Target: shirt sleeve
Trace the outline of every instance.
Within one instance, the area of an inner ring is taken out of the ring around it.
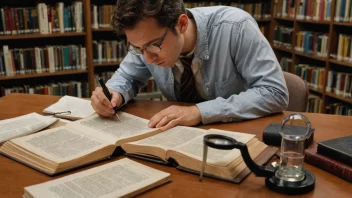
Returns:
[[[112,89],[118,92],[123,96],[125,105],[129,101],[133,99],[139,92],[140,88],[146,86],[149,78],[152,76],[149,70],[146,65],[140,57],[129,53],[127,55],[121,63],[119,67],[112,77],[106,83],[107,87]]]
[[[208,101],[197,104],[200,110],[202,118],[202,122],[205,124],[213,122],[226,122],[258,118],[273,113],[282,111],[288,107],[288,92],[282,70],[270,45],[259,29],[254,19],[246,18],[241,23],[234,25],[236,27],[231,35],[232,37],[231,49],[232,49],[231,55],[236,69],[242,76],[247,83],[247,90],[239,94],[235,94],[226,99],[221,97]]]

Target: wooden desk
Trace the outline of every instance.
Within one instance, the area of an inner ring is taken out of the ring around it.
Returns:
[[[201,184],[198,180],[199,176],[179,171],[174,168],[151,163],[139,160],[135,160],[162,171],[171,173],[172,182],[163,186],[145,193],[140,197],[258,197],[262,198],[267,197],[286,197],[271,191],[266,188],[264,182],[264,178],[257,178],[252,174],[239,185],[232,184],[216,180],[205,178]],[[54,177],[50,177],[7,158],[0,155],[0,196],[8,198],[13,197],[21,197],[25,186],[37,184],[64,176],[69,174],[66,174]],[[57,101],[61,97],[37,95],[12,94],[0,99],[0,120],[14,117],[33,112],[41,113],[44,108]],[[345,136],[352,134],[352,117],[308,113],[304,113],[310,120],[315,129],[314,141],[313,145],[320,141]],[[349,183],[324,171],[309,165],[305,163],[306,168],[315,174],[316,178],[316,186],[314,191],[301,197],[336,197],[340,198],[345,197],[351,197],[352,193],[352,185]],[[216,124],[201,126],[201,128],[215,128],[233,131],[245,132],[255,134],[261,139],[264,128],[271,122],[277,122],[281,121],[282,117],[288,115],[289,111],[282,113],[254,120],[234,123]],[[124,111],[148,119],[153,115],[164,108],[177,103],[173,102],[143,101],[133,101],[122,110]],[[109,162],[108,160],[86,168],[78,169],[80,171]],[[78,171],[72,171],[71,174]]]

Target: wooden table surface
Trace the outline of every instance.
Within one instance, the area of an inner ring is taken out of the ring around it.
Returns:
[[[179,171],[174,168],[151,163],[140,160],[134,160],[152,167],[167,172],[171,173],[172,182],[152,190],[140,195],[140,197],[258,197],[262,198],[267,197],[284,197],[286,196],[271,191],[266,188],[264,182],[264,178],[258,178],[251,174],[240,184],[233,184],[212,179],[204,178],[202,183],[198,181],[199,176]],[[22,196],[24,187],[52,180],[70,174],[110,162],[106,161],[74,171],[54,177],[50,177],[5,157],[0,154],[0,197],[8,198]],[[60,97],[52,96],[19,94],[11,94],[0,99],[0,120],[11,118],[33,112],[42,113],[43,109],[57,101]],[[316,143],[321,141],[344,136],[352,135],[352,117],[309,113],[304,113],[310,120],[314,129],[315,127],[314,141],[311,146],[316,146]],[[329,173],[305,163],[304,167],[316,175],[316,181],[315,190],[300,197],[315,197],[319,198],[326,197],[352,197],[352,186],[351,184]],[[212,128],[256,134],[259,139],[262,140],[262,132],[267,125],[272,122],[280,122],[282,118],[291,112],[284,112],[282,113],[273,115],[255,120],[229,123],[220,123],[202,126],[199,127],[205,129]],[[135,100],[131,102],[121,110],[147,119],[152,117],[157,112],[171,105],[180,104],[175,102],[168,102]],[[118,156],[115,160],[123,158]]]

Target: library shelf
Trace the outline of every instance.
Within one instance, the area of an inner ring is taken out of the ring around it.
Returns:
[[[84,36],[87,34],[84,32],[68,32],[66,33],[61,33],[43,34],[28,34],[12,35],[0,36],[0,40],[6,40],[23,39],[38,39],[43,38],[60,37],[65,37],[80,36]]]
[[[40,77],[55,76],[71,75],[78,74],[85,74],[89,72],[86,70],[70,70],[68,71],[61,71],[49,73],[49,72],[40,73],[30,74],[19,75],[9,76],[0,76],[0,80],[8,80],[17,79],[34,78]]]
[[[329,62],[332,63],[345,66],[350,67],[352,67],[352,63],[349,62],[339,61],[335,59],[329,59]]]
[[[295,54],[301,56],[317,60],[324,61],[326,62],[327,60],[328,59],[324,57],[320,57],[313,55],[306,54],[296,51],[295,50]]]
[[[95,68],[96,67],[111,66],[117,66],[122,62],[118,61],[116,62],[112,62],[98,63],[94,63]]]
[[[352,98],[349,98],[337,95],[337,94],[330,92],[325,92],[325,95],[339,100],[346,102],[350,104],[352,104]]]

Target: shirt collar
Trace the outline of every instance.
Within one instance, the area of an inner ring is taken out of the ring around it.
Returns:
[[[194,18],[196,26],[197,26],[197,39],[194,55],[195,53],[195,57],[202,59],[207,60],[209,59],[208,40],[208,30],[206,25],[207,23],[206,16],[202,13],[200,12],[196,9],[186,9],[191,12]]]

